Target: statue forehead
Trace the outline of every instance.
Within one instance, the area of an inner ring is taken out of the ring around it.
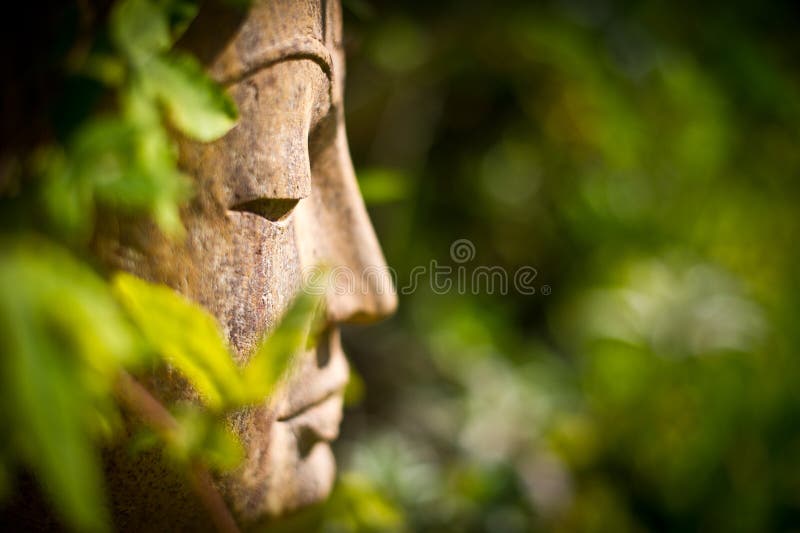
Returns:
[[[218,3],[207,3],[182,40],[181,46],[189,49],[201,58],[212,78],[223,84],[232,84],[261,69],[282,61],[304,59],[315,60],[330,79],[334,78],[334,55],[341,45],[341,14],[338,2],[322,0],[256,0],[246,12],[237,12]]]

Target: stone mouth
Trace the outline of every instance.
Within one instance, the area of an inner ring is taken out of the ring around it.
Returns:
[[[289,422],[307,413],[318,410],[325,404],[337,398],[340,404],[350,375],[348,362],[341,346],[338,328],[328,326],[318,335],[316,345],[303,355],[294,370],[290,374],[285,386],[285,394],[276,407],[274,419],[278,422]],[[325,411],[334,418],[341,418],[332,409]]]
[[[308,454],[316,443],[323,442],[330,443],[338,437],[343,414],[343,395],[340,391],[310,405],[291,417],[278,422],[287,425],[295,436],[300,456],[304,457]]]
[[[343,397],[344,391],[344,386],[332,391],[319,399],[298,408],[288,413],[277,418],[277,422],[287,422],[299,417],[308,412],[324,404],[334,397]]]

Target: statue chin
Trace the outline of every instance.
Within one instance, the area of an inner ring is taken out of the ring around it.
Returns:
[[[264,514],[270,516],[278,516],[324,500],[330,493],[334,482],[336,470],[334,457],[329,442],[320,441],[309,444],[302,442],[302,437],[298,437],[294,428],[289,423],[277,422],[273,427],[270,451],[271,474],[268,483],[268,490],[264,504]]]
[[[336,467],[330,443],[338,437],[343,411],[344,390],[349,376],[349,366],[341,346],[338,328],[332,328],[321,335],[315,348],[302,354],[295,369],[288,378],[281,394],[270,407],[251,410],[237,415],[234,425],[241,429],[247,454],[244,465],[225,479],[226,491],[236,513],[244,522],[252,522],[264,517],[276,517],[323,500],[329,495],[335,479]]]

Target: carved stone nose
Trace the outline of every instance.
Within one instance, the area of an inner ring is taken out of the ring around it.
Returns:
[[[276,64],[256,72],[230,86],[228,90],[238,106],[240,118],[235,127],[223,137],[212,143],[201,144],[183,140],[181,144],[181,157],[195,173],[209,177],[215,194],[226,208],[247,211],[252,207],[262,208],[261,202],[268,199],[291,201],[307,197],[312,190],[308,136],[314,119],[327,112],[330,82],[326,74],[314,60],[298,60]]]
[[[236,126],[220,143],[220,149],[225,151],[230,165],[230,178],[224,182],[223,195],[229,207],[246,204],[266,198],[296,200],[306,197],[311,193],[308,141],[311,120],[318,105],[320,89],[329,87],[327,77],[314,61],[293,61],[274,65],[270,68],[262,70],[233,85],[230,89],[239,105],[242,118]]]
[[[397,300],[396,293],[392,285],[391,277],[387,275],[384,282],[364,287],[362,292],[339,294],[329,300],[328,307],[329,321],[339,323],[367,324],[381,320],[393,314],[397,306]],[[356,290],[361,291],[362,287]]]
[[[395,311],[397,306],[397,297],[393,278],[385,262],[372,228],[367,220],[367,226],[354,225],[348,241],[341,243],[331,255],[331,264],[336,263],[331,270],[331,287],[326,301],[328,320],[334,323],[371,323],[387,317]],[[345,232],[336,232],[342,237]],[[363,205],[352,207],[363,209]]]
[[[327,142],[319,143],[311,158],[312,192],[309,198],[300,202],[297,213],[298,243],[304,265],[324,264],[330,267],[332,287],[327,300],[328,318],[330,322],[372,322],[386,317],[396,310],[397,298],[392,277],[386,264],[359,190],[350,156],[340,109],[335,125]]]

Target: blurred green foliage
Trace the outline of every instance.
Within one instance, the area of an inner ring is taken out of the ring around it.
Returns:
[[[95,503],[103,500],[100,471],[92,441],[110,429],[118,416],[109,398],[117,370],[142,362],[144,354],[137,336],[111,297],[103,281],[66,251],[36,237],[20,236],[13,241],[6,237],[2,243],[3,256],[0,262],[0,327],[3,351],[2,366],[2,416],[4,427],[2,461],[6,470],[14,462],[23,462],[39,476],[45,489],[76,529],[99,530],[106,519],[104,508]]]
[[[372,198],[377,170],[407,180],[389,203],[379,194],[370,211],[388,260],[403,288],[415,268],[435,260],[456,268],[448,253],[455,239],[470,238],[478,255],[462,266],[497,265],[511,273],[524,264],[537,268],[536,294],[435,294],[427,284],[401,297],[399,316],[374,330],[349,330],[345,345],[367,386],[364,404],[346,415],[339,452],[344,468],[366,478],[405,516],[401,529],[413,531],[781,531],[800,524],[800,417],[797,311],[800,307],[800,280],[797,267],[800,77],[797,6],[790,2],[707,3],[638,1],[374,2],[345,2],[348,59],[347,118],[351,149],[357,169],[365,169],[365,197]]]

